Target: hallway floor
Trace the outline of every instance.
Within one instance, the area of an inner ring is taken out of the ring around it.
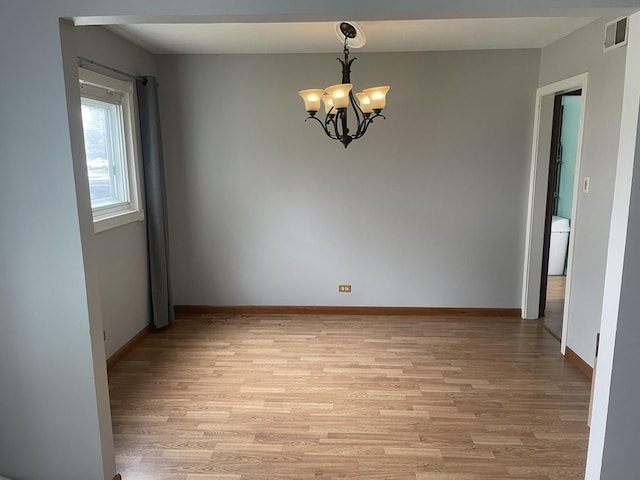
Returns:
[[[564,301],[566,282],[566,276],[562,275],[548,276],[547,285],[547,293],[545,311],[545,315],[540,320],[546,330],[558,340],[561,341],[564,309]]]

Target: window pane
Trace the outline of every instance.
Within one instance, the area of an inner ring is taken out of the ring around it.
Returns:
[[[93,208],[128,202],[128,193],[126,187],[126,172],[122,147],[121,108],[117,105],[82,97],[82,115],[86,155],[91,201]]]

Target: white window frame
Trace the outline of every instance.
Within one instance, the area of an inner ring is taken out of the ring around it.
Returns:
[[[101,74],[85,68],[79,68],[80,93],[81,97],[119,105],[122,111],[122,121],[121,130],[124,159],[126,166],[126,179],[123,184],[128,188],[128,201],[104,206],[92,207],[95,234],[103,231],[130,223],[144,220],[144,212],[142,206],[141,177],[140,177],[137,121],[134,101],[135,93],[133,82],[121,80]]]

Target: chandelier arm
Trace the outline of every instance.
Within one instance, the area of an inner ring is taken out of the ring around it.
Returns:
[[[338,126],[337,115],[331,118],[327,115],[324,123],[318,118],[314,116],[309,116],[305,121],[312,119],[318,121],[322,127],[326,135],[330,138],[335,140],[339,140],[346,148],[353,138],[348,135],[341,134]],[[332,126],[335,133],[331,133],[331,126]]]
[[[305,122],[310,119],[316,120],[321,126],[325,132],[329,137],[333,139],[338,139],[335,137],[333,137],[331,133],[326,126],[326,123],[324,123],[318,118],[314,116],[310,116],[305,119]]]
[[[334,114],[331,118],[328,114],[326,117],[325,122],[323,126],[325,132],[331,139],[338,140],[339,136],[337,128],[337,123],[336,119],[338,114]],[[332,126],[335,134],[330,131]]]
[[[318,118],[314,116],[310,116],[306,118],[305,121],[306,122],[311,119],[317,121],[322,125],[322,121]]]
[[[364,119],[364,121],[358,126],[358,130],[356,134],[353,137],[353,139],[358,139],[362,137],[366,133],[368,126],[370,122],[368,119]]]
[[[340,140],[344,143],[349,135],[348,121],[347,112],[348,114],[346,107],[343,113],[342,111],[341,118],[342,134]]]
[[[338,119],[341,114],[340,112],[337,112],[331,120],[331,121],[335,135],[331,137],[338,140],[342,137],[339,131],[338,120]]]
[[[377,113],[372,116],[368,117],[365,117],[365,121],[364,121],[362,130],[358,136],[354,136],[354,139],[362,137],[366,132],[370,124],[373,123],[374,119],[379,117],[383,119],[386,119],[386,117],[379,113]]]
[[[366,132],[368,127],[372,120],[368,118],[364,118],[363,122],[359,125],[357,134],[353,136],[355,140],[356,139],[363,137]]]
[[[364,134],[364,130],[360,133],[364,125],[365,131],[366,129],[365,123],[366,118],[363,112],[356,101],[352,92],[353,91],[349,91],[349,97],[350,103],[355,113],[357,125],[356,133],[352,136],[355,138],[359,138]]]

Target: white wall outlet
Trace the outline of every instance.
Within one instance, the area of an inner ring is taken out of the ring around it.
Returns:
[[[338,291],[341,293],[351,293],[351,285],[349,284],[341,284],[340,286],[339,284]]]
[[[590,185],[590,177],[584,177],[583,181],[583,185],[582,189],[583,193],[589,193]]]

